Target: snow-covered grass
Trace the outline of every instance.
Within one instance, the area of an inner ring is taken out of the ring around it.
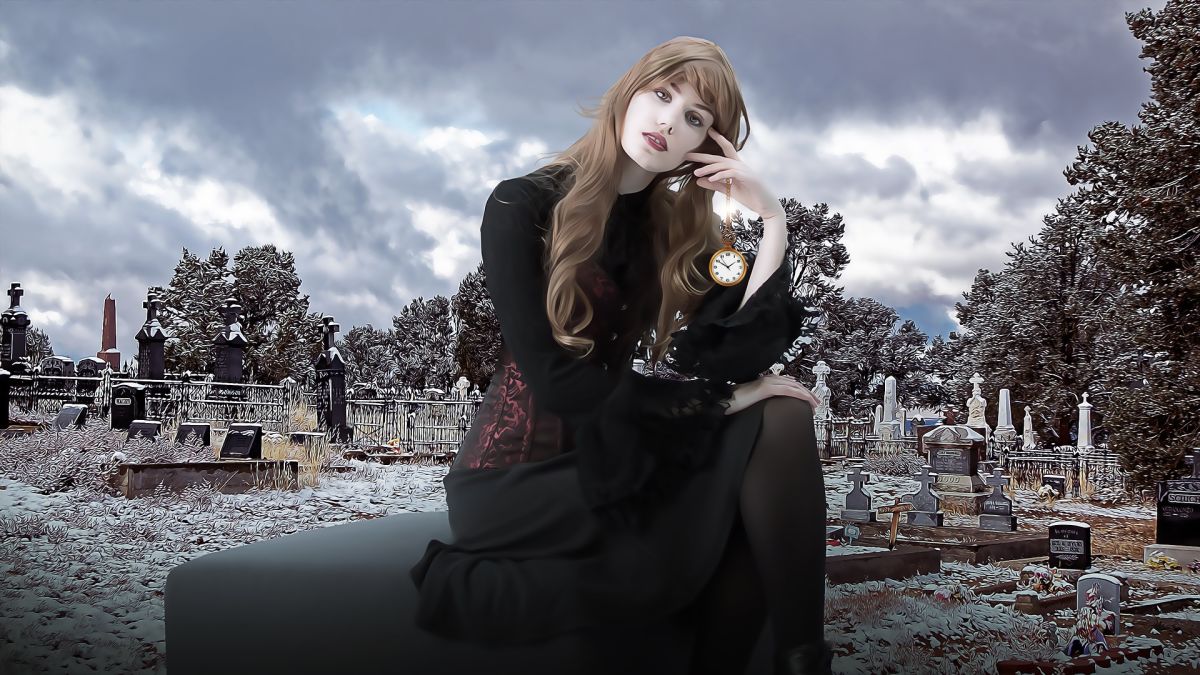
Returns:
[[[123,446],[122,436],[90,424],[81,430],[0,440],[0,672],[165,673],[163,586],[170,569],[197,556],[299,531],[401,512],[446,509],[441,480],[447,467],[433,464],[385,465],[352,461],[353,472],[335,473],[330,468],[341,459],[328,456],[299,459],[312,465],[314,479],[297,491],[256,490],[229,496],[209,488],[191,488],[178,495],[161,490],[148,497],[130,500],[117,496],[97,468],[119,449],[142,462],[212,458],[213,451],[144,441]],[[827,636],[836,647],[835,671],[873,673],[994,672],[994,662],[1007,657],[1054,657],[1049,635],[1065,643],[1066,618],[1026,616],[976,598],[971,589],[1016,579],[1019,571],[1002,566],[945,562],[940,573],[909,578],[827,587]],[[1200,663],[1200,639],[1172,633],[1162,661],[1174,667]],[[1159,580],[1180,586],[1198,581],[1194,575],[1148,571],[1139,561],[1124,561],[1120,567],[1144,590]],[[843,466],[825,469],[828,512],[835,517],[849,488]],[[869,487],[880,498],[914,492],[918,483],[905,476],[880,476]],[[1080,508],[1080,516],[1108,517],[1105,508]],[[1018,494],[1018,516],[1023,502],[1041,509],[1034,498]],[[283,453],[282,445],[271,440],[263,454]],[[1134,520],[1146,522],[1141,507],[1132,504]],[[1053,510],[1063,514],[1070,501],[1059,500]]]

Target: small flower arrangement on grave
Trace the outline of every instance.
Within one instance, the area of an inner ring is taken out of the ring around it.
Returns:
[[[1174,571],[1181,570],[1179,563],[1173,558],[1160,551],[1154,551],[1146,562],[1146,566],[1153,570],[1164,571]]]
[[[938,587],[933,591],[933,596],[936,600],[947,603],[954,603],[961,604],[974,602],[976,597],[973,591],[959,581],[951,581]]]
[[[1048,484],[1041,486],[1037,493],[1039,502],[1044,502],[1051,505],[1061,496],[1058,491],[1054,486]]]
[[[1017,584],[1019,589],[1032,590],[1040,595],[1038,596],[1059,594],[1072,590],[1072,584],[1061,577],[1058,570],[1040,565],[1026,565],[1023,569]]]

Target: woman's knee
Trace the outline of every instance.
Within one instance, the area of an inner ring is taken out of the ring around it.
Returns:
[[[809,401],[786,395],[777,395],[766,399],[763,413],[765,417],[770,417],[774,423],[794,424],[798,426],[802,424],[812,425],[814,417],[813,407]]]

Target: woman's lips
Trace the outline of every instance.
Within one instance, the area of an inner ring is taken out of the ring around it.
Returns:
[[[665,142],[660,141],[656,135],[644,133],[643,136],[652,147],[660,151],[666,151]]]

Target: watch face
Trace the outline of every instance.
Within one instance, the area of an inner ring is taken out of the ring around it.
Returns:
[[[744,266],[742,258],[733,251],[723,251],[714,257],[712,263],[712,271],[714,278],[724,283],[732,283],[742,275]]]

